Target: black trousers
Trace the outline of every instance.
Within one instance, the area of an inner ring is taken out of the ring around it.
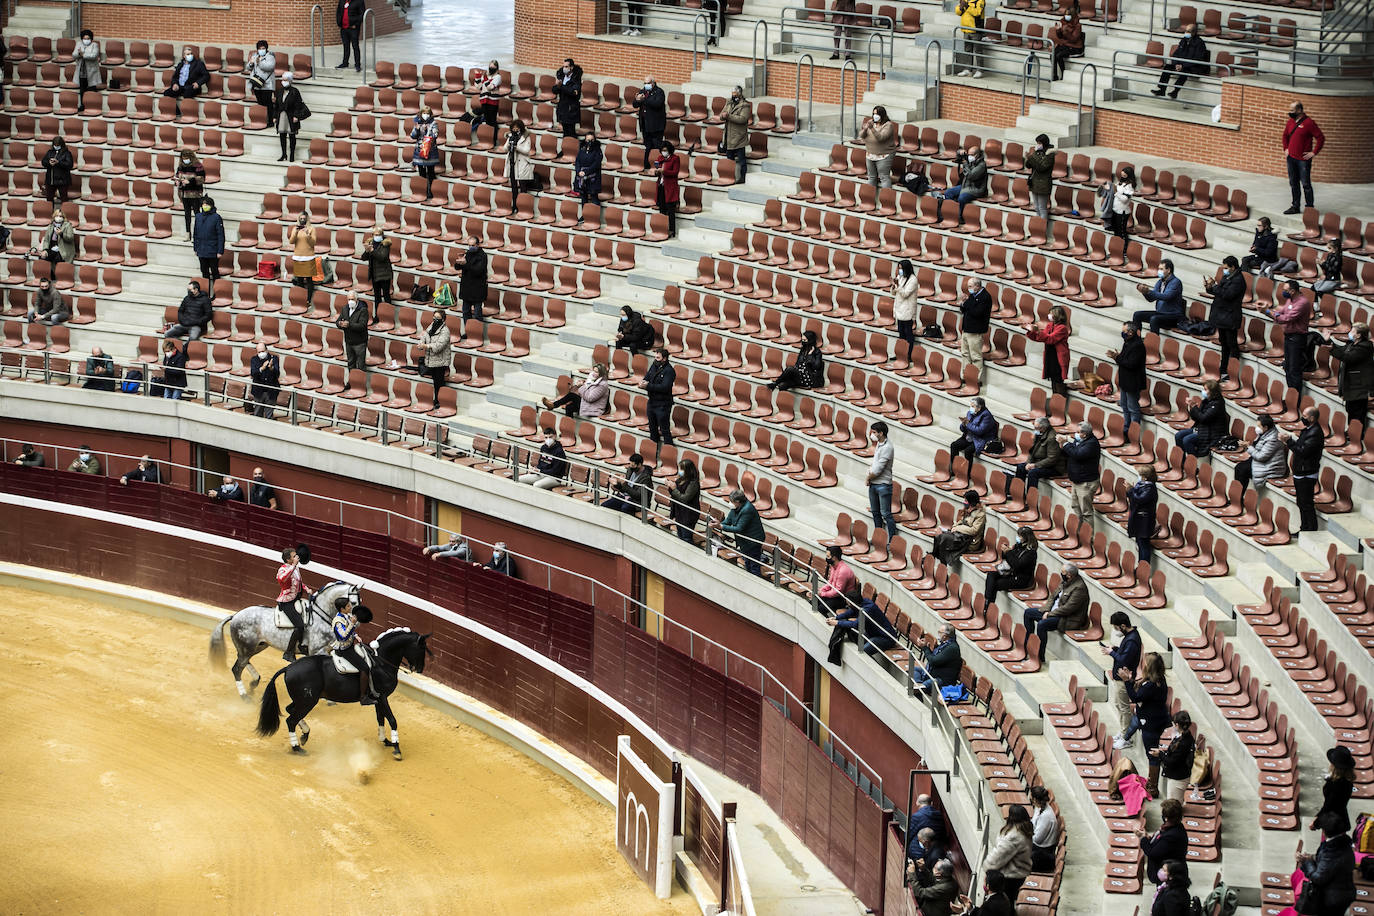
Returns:
[[[182,200],[184,214],[185,228],[188,235],[192,233],[195,212],[198,210],[201,204],[201,199]]]
[[[273,125],[275,121],[275,109],[274,94],[273,90],[263,89],[254,89],[253,93],[257,103],[263,106],[266,111],[266,121],[269,125]]]
[[[1283,339],[1284,351],[1283,363],[1286,382],[1289,388],[1301,393],[1303,388],[1303,371],[1306,357],[1305,352],[1307,336],[1305,332],[1300,334],[1285,334]]]
[[[837,665],[841,663],[844,645],[846,641],[856,634],[852,627],[844,627],[837,625],[833,629],[829,642],[828,662],[832,665]]]
[[[650,153],[662,147],[664,131],[657,131],[655,132],[643,132],[643,139],[646,156],[646,164],[650,164]]]
[[[647,410],[649,437],[655,444],[673,444],[671,415],[672,403],[660,404],[649,403]]]
[[[384,281],[372,281],[374,308],[374,317],[377,315],[376,310],[377,305],[383,301],[389,304],[392,304],[392,280],[389,279]]]
[[[201,276],[209,279],[213,281],[220,279],[219,256],[213,257],[199,257]]]
[[[1238,339],[1238,329],[1228,328],[1218,328],[1217,332],[1221,353],[1221,371],[1223,375],[1228,374],[1230,362],[1232,358],[1239,360],[1241,355]]]
[[[669,237],[676,237],[676,214],[679,203],[666,201],[660,205],[660,212],[666,215],[668,219]]]
[[[566,416],[571,418],[578,416],[580,410],[581,398],[577,392],[571,391],[561,397],[551,402],[550,409],[554,409],[563,408]]]
[[[362,66],[359,42],[359,28],[340,28],[340,34],[344,55],[342,66],[347,66],[350,59],[350,51],[356,63],[356,68],[360,70]]]
[[[1005,573],[994,570],[986,575],[984,596],[988,604],[994,603],[999,592],[1004,591],[1027,589],[1033,583],[1033,576]]]
[[[907,342],[907,351],[906,358],[910,363],[916,340],[914,320],[899,320],[897,322],[897,332],[899,339]]]
[[[963,434],[957,439],[950,444],[950,449],[951,469],[955,458],[962,454],[966,461],[971,463],[974,459],[976,454],[976,449],[973,441]]]
[[[1357,423],[1361,426],[1358,435],[1362,438],[1367,428],[1368,418],[1369,397],[1346,401],[1345,406],[1347,414],[1348,435],[1354,437],[1353,425]]]
[[[560,122],[562,130],[562,135],[565,137],[576,137],[579,126],[579,122],[576,121],[572,122]]]
[[[429,377],[433,386],[433,391],[434,407],[439,407],[439,391],[444,386],[448,369],[446,365],[437,367],[425,367],[424,374]]]
[[[479,300],[475,301],[463,301],[461,305],[462,309],[462,318],[465,324],[470,319],[485,320],[484,311],[484,301]]]
[[[1315,507],[1315,496],[1318,482],[1316,476],[1310,477],[1294,477],[1294,484],[1296,499],[1299,510],[1302,531],[1316,531],[1318,527],[1317,515]]]
[[[278,602],[278,607],[290,620],[296,629],[296,639],[303,638],[304,632],[304,619],[297,609],[297,605],[296,601],[290,601],[288,602]]]

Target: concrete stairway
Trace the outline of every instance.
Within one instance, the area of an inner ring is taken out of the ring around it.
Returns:
[[[69,6],[54,6],[18,3],[4,30],[6,36],[46,37],[55,40],[68,36],[71,22],[71,10]]]

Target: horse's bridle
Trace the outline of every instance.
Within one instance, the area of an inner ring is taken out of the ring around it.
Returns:
[[[349,586],[349,605],[356,605],[362,589],[360,585],[347,583],[342,580],[336,580],[316,590],[313,594],[308,604],[308,609],[311,614],[323,621],[327,628],[332,626],[332,616],[321,610],[318,603],[320,593],[335,585],[344,584]]]

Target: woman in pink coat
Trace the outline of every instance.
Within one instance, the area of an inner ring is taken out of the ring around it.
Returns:
[[[1068,397],[1067,379],[1069,370],[1069,350],[1068,339],[1071,333],[1067,313],[1063,307],[1055,306],[1050,310],[1048,323],[1042,327],[1038,321],[1032,323],[1027,332],[1029,339],[1044,344],[1044,359],[1043,378],[1049,381],[1053,393]]]

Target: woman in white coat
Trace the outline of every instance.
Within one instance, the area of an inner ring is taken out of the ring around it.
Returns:
[[[421,371],[430,378],[433,385],[434,410],[440,407],[439,392],[445,383],[448,370],[452,363],[451,335],[446,322],[446,314],[443,308],[435,309],[431,322],[419,329],[419,344],[423,351],[423,356],[420,367]]]
[[[907,345],[906,361],[910,366],[916,338],[915,329],[918,301],[918,284],[912,263],[909,259],[904,259],[899,262],[891,291],[894,298],[894,316],[896,320],[899,339],[906,341]]]
[[[76,63],[76,77],[79,91],[78,112],[85,111],[85,94],[93,88],[102,85],[104,81],[101,69],[101,50],[99,44],[94,41],[93,32],[88,29],[83,29],[80,34],[80,39],[73,52]]]
[[[514,119],[511,123],[507,136],[508,168],[512,184],[512,204],[517,199],[522,190],[534,190],[534,170],[531,156],[532,150],[531,138],[522,119]]]

